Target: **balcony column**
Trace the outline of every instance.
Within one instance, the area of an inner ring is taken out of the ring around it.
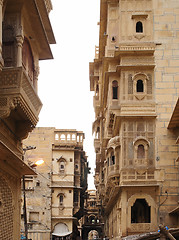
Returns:
[[[40,70],[40,69],[38,65],[35,65],[34,70],[34,87],[36,90],[37,92],[38,90],[38,83],[37,85],[38,81],[38,78]]]
[[[0,28],[0,69],[1,71],[4,65],[4,62],[2,56],[2,21],[3,23],[2,12],[3,4],[4,0],[0,0],[0,23],[1,21]]]
[[[16,36],[17,44],[17,67],[21,67],[22,65],[22,52],[23,40],[24,40],[23,36],[19,35],[20,36]]]

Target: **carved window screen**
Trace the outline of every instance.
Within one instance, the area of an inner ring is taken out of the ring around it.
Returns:
[[[12,26],[8,25],[3,27],[3,38],[2,53],[4,61],[4,66],[7,67],[14,67],[15,65],[15,43],[14,30]]]
[[[25,68],[30,79],[33,83],[34,85],[34,62],[32,53],[30,45],[27,39],[25,38],[24,40],[22,54],[22,59],[24,68]]]

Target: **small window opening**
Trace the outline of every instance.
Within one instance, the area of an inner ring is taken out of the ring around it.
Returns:
[[[62,160],[62,162],[60,162],[59,169],[60,172],[64,172],[65,168],[65,164]]]
[[[94,216],[90,216],[89,221],[90,223],[95,224],[95,217]]]
[[[60,195],[59,198],[60,205],[64,204],[63,203],[63,195]]]
[[[136,89],[137,92],[143,92],[144,90],[143,81],[142,80],[138,80],[137,82]]]
[[[139,33],[143,33],[143,26],[142,22],[138,21],[136,24],[136,32]]]
[[[60,164],[60,169],[64,170],[62,169],[64,169],[64,165],[62,164]]]
[[[39,179],[36,183],[36,186],[40,186],[40,182]]]
[[[138,146],[137,153],[137,158],[140,159],[145,157],[145,150],[143,145],[142,144]]]
[[[78,203],[79,199],[78,198],[78,191],[74,191],[74,202],[77,203]]]
[[[114,36],[113,35],[112,40],[114,42],[116,40]]]
[[[111,157],[111,164],[114,165],[115,163],[115,156],[113,154]]]
[[[118,82],[116,80],[112,82],[112,87],[113,95],[113,99],[118,99]]]
[[[99,92],[99,85],[97,83],[96,88],[96,96],[98,96]]]
[[[131,208],[131,223],[150,223],[151,221],[151,208],[147,203],[145,199],[137,199],[134,204]]]

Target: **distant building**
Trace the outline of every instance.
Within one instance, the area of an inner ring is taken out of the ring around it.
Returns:
[[[0,3],[0,240],[20,240],[20,217],[21,195],[21,178],[23,175],[34,174],[33,170],[28,167],[23,161],[23,157],[22,140],[26,138],[28,134],[36,125],[38,121],[38,117],[42,104],[38,96],[37,90],[37,86],[39,71],[39,60],[52,59],[53,57],[49,45],[55,43],[55,41],[48,15],[52,8],[50,0],[29,1],[23,0],[1,0]]]
[[[97,189],[97,198],[101,200],[101,206],[104,211],[105,235],[110,239],[120,239],[126,236],[149,232],[158,230],[160,222],[170,228],[178,227],[177,215],[178,211],[178,186],[179,182],[178,173],[178,148],[176,141],[178,134],[178,102],[179,82],[179,32],[179,2],[175,0],[100,0],[100,16],[99,47],[96,47],[96,54],[94,62],[90,63],[90,90],[94,92],[94,100],[95,120],[93,124],[93,130],[96,135],[94,142],[96,158],[95,185]]]
[[[78,236],[81,236],[81,227],[79,226],[79,220],[84,214],[84,205],[85,193],[87,189],[87,175],[89,170],[88,165],[87,158],[83,149],[84,133],[79,131],[68,129],[64,130],[60,129],[41,127],[43,128],[36,128],[23,143],[26,145],[31,145],[36,146],[36,149],[26,153],[25,160],[30,164],[38,159],[43,159],[45,163],[36,168],[37,176],[34,176],[26,178],[26,192],[27,208],[28,236],[32,239],[39,239],[44,240],[52,238],[53,240],[60,239],[77,239]],[[22,219],[22,229],[23,227],[23,217]]]
[[[82,239],[86,240],[87,239],[102,239],[103,237],[103,231],[104,223],[102,217],[101,210],[100,201],[101,200],[97,199],[96,192],[96,190],[88,190],[87,192],[87,196],[85,200],[85,214],[83,218],[82,219]]]

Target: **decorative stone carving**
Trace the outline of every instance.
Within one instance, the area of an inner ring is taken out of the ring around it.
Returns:
[[[119,147],[121,143],[120,142],[120,136],[116,136],[112,138],[111,138],[108,143],[107,148],[111,148],[111,147],[115,149],[118,145]]]
[[[36,124],[38,120],[38,115],[40,111],[42,104],[35,91],[30,80],[26,74],[24,69],[22,68],[12,68],[4,69],[0,74],[0,118],[7,118],[13,110],[19,111],[21,112],[22,119],[19,119],[16,124],[16,135],[21,139],[26,137],[29,131],[33,129]]]
[[[4,97],[3,97],[1,98],[0,99],[0,118],[7,118],[10,114],[10,113],[15,107],[13,99]]]

